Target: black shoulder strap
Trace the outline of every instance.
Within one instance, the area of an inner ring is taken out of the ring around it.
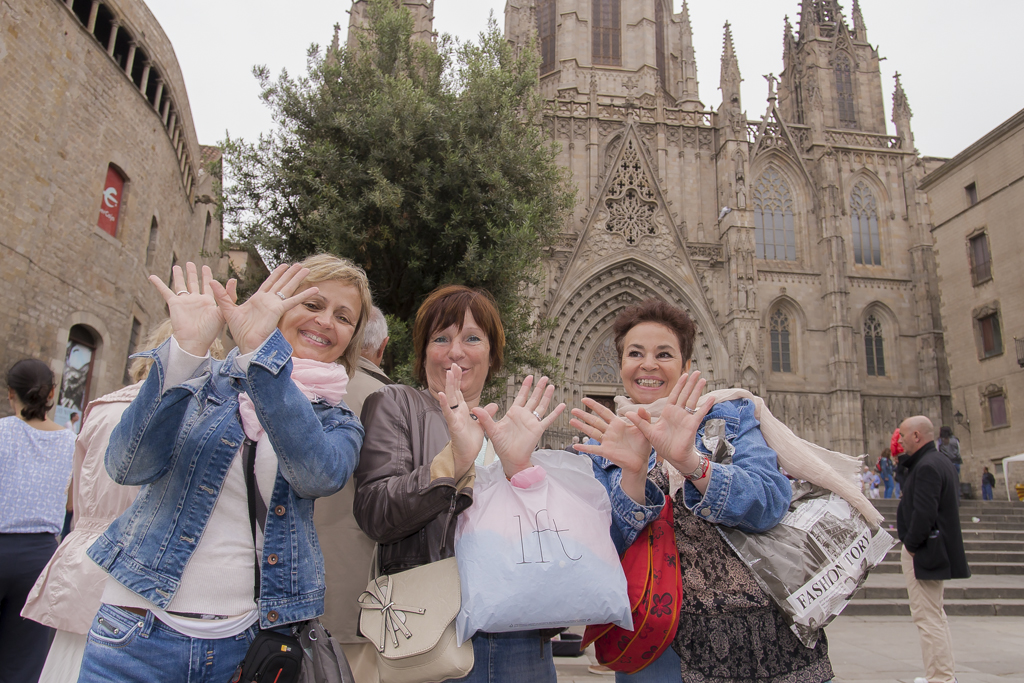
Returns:
[[[258,600],[260,593],[260,569],[262,560],[261,555],[256,549],[256,528],[258,523],[262,532],[265,530],[265,522],[267,514],[267,507],[259,493],[255,475],[256,443],[246,437],[242,451],[250,524],[254,545],[255,560],[254,599]]]

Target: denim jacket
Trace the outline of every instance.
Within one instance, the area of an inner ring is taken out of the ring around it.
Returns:
[[[683,504],[695,514],[708,521],[750,532],[762,532],[775,526],[787,512],[791,498],[791,484],[778,468],[776,453],[767,444],[762,436],[753,403],[745,399],[717,403],[705,417],[695,439],[696,449],[705,455],[711,455],[703,440],[705,428],[710,419],[724,420],[726,438],[735,449],[731,465],[712,463],[710,472],[711,480],[703,497],[690,481],[684,484]],[[612,539],[620,555],[631,545],[639,533],[661,513],[665,498],[661,490],[648,478],[646,485],[646,505],[638,505],[621,488],[621,469],[605,458],[592,455],[595,476],[608,490],[612,505]],[[648,466],[649,472],[657,463],[653,449]]]
[[[126,587],[165,610],[177,591],[184,569],[203,534],[229,468],[239,451],[245,436],[239,419],[238,394],[247,391],[278,458],[278,471],[268,507],[262,555],[259,609],[261,627],[267,628],[312,618],[324,613],[324,565],[313,522],[313,499],[334,494],[347,482],[355,468],[363,438],[363,427],[347,406],[334,407],[322,401],[311,403],[291,381],[291,346],[277,330],[254,353],[244,373],[235,367],[236,348],[222,362],[207,358],[189,380],[163,390],[170,342],[140,355],[155,360],[151,372],[111,436],[105,462],[108,473],[120,485],[144,485],[133,505],[88,549],[88,556]]]

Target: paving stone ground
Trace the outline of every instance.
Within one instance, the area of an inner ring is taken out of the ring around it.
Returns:
[[[836,676],[835,683],[912,683],[915,677],[924,675],[917,631],[909,617],[889,616],[841,616],[826,628],[830,646],[830,656]],[[993,683],[1024,682],[1024,617],[949,617],[954,640],[958,683]],[[555,658],[559,683],[596,683],[615,680],[612,676],[601,676],[589,673],[586,667],[595,661],[591,651],[579,658]]]

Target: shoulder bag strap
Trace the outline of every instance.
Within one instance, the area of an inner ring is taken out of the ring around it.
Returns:
[[[260,569],[262,559],[259,552],[256,548],[256,530],[258,522],[262,531],[264,530],[267,511],[267,507],[259,493],[255,475],[256,443],[246,437],[243,446],[242,451],[250,524],[254,546],[255,561],[254,584],[254,599],[258,602],[260,594]]]

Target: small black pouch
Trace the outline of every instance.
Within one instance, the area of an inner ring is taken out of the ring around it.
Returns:
[[[295,683],[298,679],[302,664],[303,654],[297,638],[291,635],[274,631],[264,630],[258,632],[230,683]]]

